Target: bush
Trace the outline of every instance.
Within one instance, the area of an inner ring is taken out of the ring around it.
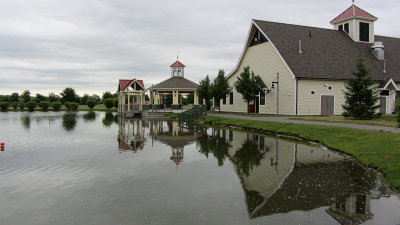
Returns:
[[[96,106],[97,102],[95,99],[88,99],[86,102],[86,103],[90,109],[92,109]]]
[[[11,105],[15,111],[16,110],[18,109],[18,102],[12,102]]]
[[[114,102],[112,103],[114,103],[114,107],[118,109],[118,98],[114,98]]]
[[[39,103],[39,107],[44,111],[45,111],[50,107],[50,103],[47,101],[42,101]]]
[[[62,104],[61,102],[54,102],[50,104],[52,105],[50,106],[54,109],[53,110],[57,111],[61,108]]]
[[[114,99],[112,98],[108,98],[104,100],[104,105],[109,109],[111,109],[114,105]]]
[[[71,110],[71,102],[65,102],[64,105],[67,109],[67,110]]]
[[[7,111],[7,110],[9,106],[9,102],[0,102],[0,106],[1,110],[6,111]]]
[[[18,105],[21,111],[23,111],[25,107],[25,103],[24,102],[20,102]]]
[[[71,110],[75,111],[78,110],[79,106],[79,104],[75,102],[71,102],[73,103],[70,103]]]
[[[27,107],[30,112],[34,111],[34,110],[37,106],[37,102],[35,101],[31,101],[33,100],[29,101],[26,103],[26,105]]]

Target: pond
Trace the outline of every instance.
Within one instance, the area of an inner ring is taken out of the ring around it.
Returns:
[[[346,156],[314,144],[269,136],[223,129],[205,127],[168,121],[131,119],[120,119],[116,114],[100,112],[79,112],[75,113],[61,112],[0,112],[0,142],[5,143],[0,156],[0,224],[14,225],[27,224],[33,225],[58,224],[239,224],[400,224],[400,197],[392,193],[380,175]]]

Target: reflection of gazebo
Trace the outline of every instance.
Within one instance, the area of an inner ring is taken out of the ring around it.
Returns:
[[[121,151],[131,151],[135,152],[138,150],[143,150],[146,139],[144,138],[144,134],[145,128],[144,128],[141,120],[137,120],[120,118],[119,121],[119,126],[118,145],[118,149]]]
[[[151,94],[150,97],[154,108],[160,107],[163,103],[162,95],[172,94],[172,102],[171,109],[180,109],[182,102],[182,94],[194,95],[194,105],[198,105],[197,84],[189,80],[184,77],[184,65],[179,61],[177,56],[176,62],[171,65],[171,76],[170,78],[159,83],[149,88]]]

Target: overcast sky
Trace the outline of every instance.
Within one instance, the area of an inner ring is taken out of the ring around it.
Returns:
[[[242,51],[251,20],[255,19],[327,28],[332,28],[329,22],[352,4],[350,0],[337,0],[333,1],[309,0],[302,1],[294,0],[277,1],[267,0],[176,0],[170,1],[160,0],[0,0],[0,94],[9,94],[29,89],[33,94],[38,93],[46,95],[50,92],[58,94],[66,87],[72,87],[80,94],[101,94],[105,91],[115,92],[119,78],[143,79],[146,86],[150,86],[170,77],[170,66],[175,60],[178,51],[180,61],[186,65],[185,77],[195,82],[201,81],[208,73],[211,78],[215,77],[219,69],[224,69],[228,73],[234,68]],[[375,25],[375,34],[400,37],[400,4],[398,0],[357,0],[356,5],[377,17]]]

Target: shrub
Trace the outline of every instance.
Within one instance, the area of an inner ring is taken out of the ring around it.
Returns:
[[[73,103],[70,103],[71,110],[75,111],[78,110],[79,106],[79,104],[75,102],[71,102]]]
[[[35,101],[31,101],[33,100],[29,101],[26,103],[26,105],[27,107],[30,112],[34,111],[34,110],[37,106],[37,102]]]
[[[67,110],[71,110],[71,104],[73,103],[69,102],[65,102],[64,105],[67,109]]]
[[[16,110],[18,109],[18,102],[12,102],[11,105],[15,111]]]
[[[1,110],[6,111],[7,111],[7,110],[9,106],[9,102],[0,102],[0,106]]]
[[[97,102],[95,99],[88,99],[86,102],[86,103],[90,109],[92,109],[96,106]]]
[[[50,106],[54,109],[53,110],[57,111],[61,108],[62,104],[61,102],[54,102],[50,104],[52,105]]]
[[[114,107],[118,109],[118,98],[114,98],[113,104],[114,102]]]
[[[25,103],[24,102],[20,102],[18,105],[21,111],[23,111],[25,107]]]
[[[42,101],[38,104],[40,108],[44,111],[45,111],[50,107],[50,103],[47,101]]]
[[[114,105],[114,99],[112,98],[108,98],[104,100],[104,105],[109,109],[111,109]]]

